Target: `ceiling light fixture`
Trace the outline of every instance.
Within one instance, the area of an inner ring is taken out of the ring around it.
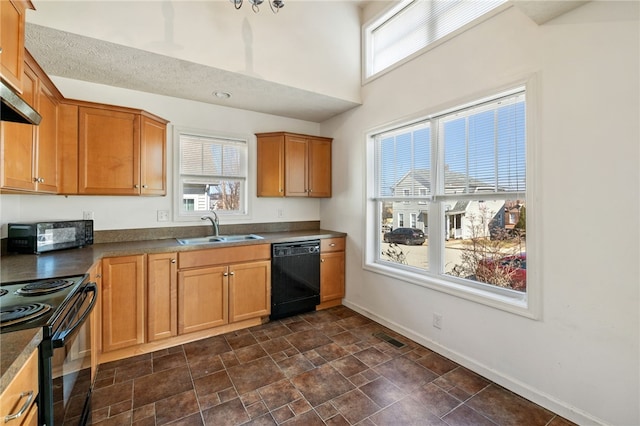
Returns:
[[[274,14],[278,12],[284,5],[284,0],[266,0]],[[259,13],[259,7],[265,0],[248,0],[251,5],[252,9],[255,13]],[[239,10],[242,6],[244,0],[230,0],[230,2],[234,4],[235,8]]]
[[[216,91],[212,94],[218,98],[223,99],[227,99],[231,97],[231,94],[227,92],[220,91]]]

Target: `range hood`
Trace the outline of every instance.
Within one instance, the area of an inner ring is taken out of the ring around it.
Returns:
[[[21,123],[37,125],[41,122],[41,115],[29,105],[10,87],[4,81],[0,80],[0,95],[1,101],[0,120]]]

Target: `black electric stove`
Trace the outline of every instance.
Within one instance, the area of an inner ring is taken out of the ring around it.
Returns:
[[[91,368],[91,331],[89,316],[97,300],[97,285],[88,281],[88,275],[79,275],[0,284],[0,333],[5,334],[20,330],[31,329],[43,329],[43,339],[38,348],[39,370],[39,384],[38,407],[40,425],[55,426],[68,424],[81,425],[90,423],[92,379]]]

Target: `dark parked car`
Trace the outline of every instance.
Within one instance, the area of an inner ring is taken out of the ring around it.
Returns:
[[[422,230],[412,228],[398,228],[390,232],[384,234],[383,238],[384,242],[391,243],[403,244],[408,245],[422,245],[425,241],[425,236]]]
[[[499,285],[506,284],[514,289],[522,291],[526,290],[526,253],[521,253],[517,255],[508,256],[497,259],[484,259],[479,262],[476,272],[476,278],[480,281]]]

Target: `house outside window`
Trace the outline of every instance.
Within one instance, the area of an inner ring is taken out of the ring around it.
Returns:
[[[199,218],[209,210],[215,210],[219,215],[234,216],[247,215],[247,192],[246,188],[247,174],[247,140],[227,138],[196,131],[177,130],[176,134],[177,142],[177,191],[176,208],[178,220],[191,220],[195,217]]]
[[[369,258],[368,265],[380,265],[384,271],[396,269],[414,279],[451,285],[477,293],[496,294],[522,302],[527,298],[525,220],[513,222],[514,213],[526,207],[526,192],[525,87],[520,87],[409,123],[400,123],[393,127],[372,134],[370,140],[368,178],[371,183],[368,208],[379,217],[382,211],[397,215],[403,227],[405,213],[409,215],[412,227],[420,227],[419,219],[423,219],[427,242],[420,246],[399,246],[394,250],[388,250],[389,245],[377,237],[375,255]]]
[[[404,227],[404,215],[403,213],[399,213],[398,216],[398,227]]]

